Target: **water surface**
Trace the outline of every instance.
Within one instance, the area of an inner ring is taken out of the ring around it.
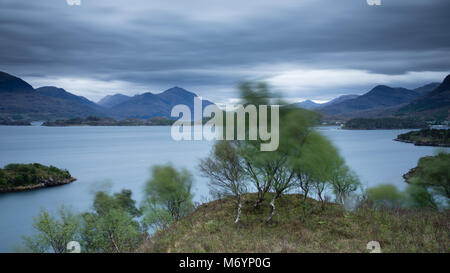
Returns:
[[[11,251],[14,244],[20,243],[21,236],[32,233],[32,218],[38,214],[40,208],[55,210],[64,204],[79,212],[90,208],[94,190],[102,189],[110,185],[111,191],[118,191],[124,188],[131,189],[136,200],[140,199],[144,183],[150,177],[150,165],[170,162],[177,167],[185,167],[193,173],[195,178],[195,198],[198,202],[208,196],[208,191],[205,178],[200,177],[197,166],[199,159],[208,155],[212,143],[204,141],[173,141],[170,136],[170,127],[53,127],[31,126],[0,126],[0,168],[9,163],[40,163],[68,169],[78,180],[72,184],[28,192],[0,194],[0,252]],[[405,185],[401,176],[416,164],[420,157],[433,154],[436,148],[419,146],[392,141],[395,136],[407,130],[352,131],[339,129],[334,127],[323,127],[318,130],[330,138],[338,148],[352,169],[358,173],[362,181],[370,187],[382,183],[394,183],[402,189]]]

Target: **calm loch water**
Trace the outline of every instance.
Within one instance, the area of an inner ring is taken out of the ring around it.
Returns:
[[[170,127],[82,127],[0,126],[0,168],[9,163],[40,163],[68,169],[77,181],[68,185],[29,192],[0,194],[0,252],[11,252],[13,246],[21,243],[21,236],[32,233],[32,219],[42,207],[53,211],[64,205],[78,211],[87,210],[91,205],[94,191],[100,189],[109,189],[114,192],[124,188],[131,189],[136,200],[140,200],[144,183],[149,178],[151,165],[171,162],[175,167],[185,167],[193,173],[195,178],[195,199],[200,200],[208,195],[206,179],[199,176],[197,165],[199,159],[208,155],[212,143],[204,141],[173,141],[170,136]],[[401,176],[416,164],[420,157],[433,154],[436,149],[432,147],[417,147],[413,145],[391,141],[396,135],[407,130],[348,131],[332,127],[322,127],[317,129],[331,139],[345,158],[349,166],[359,174],[362,182],[370,187],[382,183],[392,183],[403,189],[405,185]]]

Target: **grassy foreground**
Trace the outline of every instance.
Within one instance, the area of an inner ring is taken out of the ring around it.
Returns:
[[[370,252],[366,248],[368,241],[379,241],[382,252],[450,252],[450,211],[441,212],[426,210],[386,209],[378,210],[368,207],[364,207],[352,212],[346,211],[342,206],[328,202],[322,211],[319,201],[310,199],[303,203],[303,196],[298,194],[283,195],[276,203],[276,214],[270,223],[264,222],[269,213],[270,193],[266,197],[266,201],[260,209],[256,210],[252,207],[256,200],[256,194],[248,194],[243,197],[243,211],[240,225],[234,225],[235,209],[235,204],[231,198],[220,199],[201,205],[189,216],[175,223],[167,230],[157,232],[154,236],[143,243],[137,252]]]

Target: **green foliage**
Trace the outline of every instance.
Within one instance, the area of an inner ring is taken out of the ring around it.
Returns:
[[[212,158],[208,161],[202,161],[199,166],[203,171],[208,170],[213,183],[218,184],[232,185],[237,183],[223,183],[224,180],[230,182],[231,173],[243,173],[243,177],[239,176],[239,180],[245,179],[244,183],[249,182],[258,193],[258,198],[255,204],[255,208],[260,208],[267,192],[274,192],[273,199],[270,203],[272,210],[268,220],[272,218],[275,208],[275,202],[281,195],[294,189],[296,185],[300,186],[305,194],[305,199],[309,192],[314,190],[323,204],[323,194],[332,182],[337,193],[342,201],[350,192],[355,191],[359,184],[358,178],[348,168],[331,142],[313,129],[321,116],[315,112],[290,106],[285,103],[269,90],[268,86],[262,83],[245,83],[240,86],[242,104],[250,106],[254,105],[257,110],[263,105],[270,105],[277,104],[281,106],[279,110],[279,148],[272,152],[261,151],[261,144],[266,143],[259,138],[254,140],[248,138],[252,130],[259,132],[260,126],[259,119],[255,129],[246,118],[246,139],[233,142],[239,152],[232,157]],[[268,122],[267,127],[271,127],[271,114],[268,110]],[[233,166],[232,172],[226,172],[227,166]],[[234,190],[234,195],[239,196]]]
[[[406,190],[408,206],[416,208],[426,208],[437,209],[438,207],[435,200],[434,199],[433,195],[429,193],[429,191],[424,187],[420,185],[414,184],[410,184]]]
[[[23,186],[32,185],[36,184],[41,183],[45,180],[51,179],[55,181],[59,180],[70,179],[71,177],[70,173],[66,170],[62,170],[57,168],[53,166],[48,167],[37,163],[31,164],[10,164],[6,165],[3,169],[0,169],[0,188]]]
[[[138,247],[144,233],[138,221],[134,220],[124,209],[112,209],[103,214],[93,213],[87,213],[83,215],[83,225],[81,233],[82,243],[82,247],[85,252],[97,252],[116,253],[131,252]]]
[[[104,214],[108,212],[108,210],[115,209],[121,209],[125,211],[134,217],[138,217],[142,214],[140,210],[136,208],[136,202],[131,198],[132,194],[131,190],[124,189],[120,193],[116,193],[112,196],[104,192],[98,192],[95,197],[93,207],[97,214]]]
[[[254,207],[259,207],[264,199],[265,194],[270,191],[275,191],[274,199],[276,199],[283,193],[293,188],[295,180],[294,165],[295,158],[299,157],[305,139],[312,130],[313,126],[319,117],[316,113],[308,110],[289,107],[285,103],[278,99],[276,95],[269,91],[267,85],[260,83],[245,83],[240,86],[241,97],[245,105],[250,104],[254,105],[258,108],[262,105],[267,105],[276,104],[281,105],[279,115],[279,145],[277,151],[267,152],[260,150],[261,144],[265,141],[257,140],[250,140],[240,141],[239,146],[240,154],[243,160],[243,167],[247,177],[251,182],[258,193],[258,199]],[[268,117],[268,125],[271,124],[271,116],[269,110]]]
[[[217,141],[214,146],[210,156],[201,160],[199,166],[200,170],[204,176],[210,178],[209,186],[212,194],[222,196],[233,196],[237,197],[247,191],[247,186],[244,175],[245,175],[242,165],[241,159],[236,146],[236,144],[231,141]]]
[[[417,167],[403,176],[408,184],[418,186],[415,188],[424,188],[431,196],[435,201],[441,199],[445,200],[448,203],[450,199],[450,153],[442,151],[435,156],[424,157],[420,158]]]
[[[131,191],[127,190],[123,190],[122,192],[111,195],[104,192],[100,192],[96,193],[92,212],[85,212],[79,215],[75,215],[66,209],[61,209],[56,217],[44,210],[35,218],[33,227],[37,230],[37,234],[29,237],[24,237],[24,245],[29,251],[36,252],[55,252],[59,253],[66,252],[67,243],[71,241],[78,241],[81,245],[82,252],[131,252],[137,248],[146,234],[144,229],[137,220],[137,217],[141,215],[139,211],[135,206],[135,201],[131,199]]]
[[[341,204],[344,204],[345,200],[350,193],[357,191],[361,187],[361,183],[358,177],[355,172],[351,171],[348,166],[345,165],[343,160],[338,160],[337,163],[331,172],[331,176],[330,183],[334,193]]]
[[[387,207],[391,208],[396,207],[403,207],[405,200],[405,196],[393,185],[387,184],[383,184],[375,187],[368,188],[366,192],[368,199],[372,202],[375,207]]]
[[[235,198],[237,203],[237,214],[235,223],[238,223],[240,219],[242,205],[240,200],[241,195],[247,192],[248,187],[243,166],[243,161],[238,150],[237,142],[229,141],[219,141],[213,146],[213,150],[210,156],[200,161],[200,170],[204,176],[210,179],[209,185],[210,191],[214,196],[221,196],[219,197],[231,196]]]
[[[79,217],[72,214],[68,209],[61,208],[58,212],[58,217],[54,217],[43,209],[34,220],[33,226],[38,233],[33,236],[24,236],[24,244],[27,249],[32,252],[36,252],[40,253],[47,252],[63,253],[67,251],[66,247],[68,242],[79,239],[78,238],[79,227],[80,221]]]
[[[6,187],[7,185],[7,177],[6,172],[2,169],[0,169],[0,188],[2,187]]]
[[[450,189],[450,154],[445,152],[440,152],[435,156],[429,156],[420,158],[417,166],[404,175],[405,181],[409,184],[406,190],[402,193],[394,185],[381,185],[367,190],[368,199],[373,202],[375,206],[403,207],[436,209],[445,208],[445,202],[448,206]]]
[[[185,216],[193,210],[192,195],[191,191],[192,185],[192,176],[187,170],[183,169],[180,172],[170,165],[152,166],[152,176],[145,186],[145,192],[143,206],[142,208],[144,212],[144,222],[149,225],[158,228],[163,228],[168,226],[171,222],[176,221]]]

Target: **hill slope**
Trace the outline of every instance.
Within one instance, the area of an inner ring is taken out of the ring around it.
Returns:
[[[0,117],[15,117],[20,116],[29,119],[44,119],[63,118],[81,116],[83,117],[91,115],[102,115],[97,106],[93,106],[93,103],[82,97],[76,96],[56,87],[46,87],[37,91],[30,85],[21,79],[0,71]]]
[[[412,101],[420,96],[420,94],[412,90],[401,88],[394,88],[383,85],[379,85],[363,95],[338,103],[323,107],[321,111],[329,115],[337,115],[350,117],[355,116],[366,116],[370,115],[370,111],[381,111],[407,103]]]
[[[0,71],[0,93],[9,92],[15,92],[30,93],[34,91],[33,87],[31,85],[19,78],[6,73]]]
[[[421,95],[424,95],[432,91],[440,85],[440,83],[432,83],[413,89],[413,90]]]
[[[436,119],[442,119],[442,120],[450,118],[450,75],[448,75],[441,84],[432,91],[418,98],[407,105],[399,109],[396,114]]]
[[[352,94],[348,95],[343,95],[336,98],[326,103],[320,105],[320,107],[323,107],[333,105],[349,100],[354,99],[358,97],[359,97],[359,95],[355,95]]]
[[[68,92],[64,89],[51,86],[44,86],[46,87],[41,87],[36,89],[37,92],[46,96],[65,100],[71,101],[74,103],[76,103],[88,106],[99,111],[103,111],[103,108],[95,103],[82,96],[78,96]]]
[[[382,252],[447,252],[450,241],[448,226],[450,217],[449,212],[393,210],[377,210],[369,208],[361,208],[354,212],[346,212],[340,205],[327,203],[323,211],[317,201],[308,198],[305,204],[302,195],[295,194],[283,195],[276,203],[277,210],[272,222],[268,224],[264,221],[269,212],[268,202],[271,196],[267,196],[266,202],[260,210],[254,210],[253,205],[256,200],[256,194],[248,194],[243,197],[243,209],[241,223],[237,227],[233,222],[235,215],[235,203],[229,198],[217,200],[201,205],[189,216],[172,225],[168,230],[157,232],[154,236],[143,243],[138,252],[279,252],[368,252],[366,248],[368,242],[374,240],[380,242]]]

